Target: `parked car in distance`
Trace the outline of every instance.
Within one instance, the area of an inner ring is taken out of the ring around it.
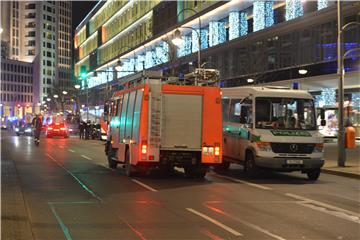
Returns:
[[[24,125],[18,126],[16,127],[15,130],[17,136],[19,136],[23,135],[32,136],[33,134],[33,132],[32,125],[29,123]]]

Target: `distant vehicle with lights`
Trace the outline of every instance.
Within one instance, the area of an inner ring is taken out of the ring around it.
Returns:
[[[171,84],[167,81],[162,81],[162,73],[151,71],[146,71],[130,76],[127,80],[130,86],[126,89],[115,92],[111,98],[110,109],[104,108],[104,121],[109,121],[108,134],[105,151],[107,155],[109,168],[116,168],[118,163],[124,164],[126,175],[131,176],[137,173],[143,173],[152,168],[159,168],[169,172],[174,167],[184,168],[186,175],[190,177],[204,177],[210,166],[215,166],[220,164],[222,160],[222,129],[221,106],[221,95],[220,88],[215,86],[202,86]]]
[[[323,141],[323,137],[319,132],[317,128],[315,107],[312,95],[305,91],[279,87],[234,87],[232,88],[222,88],[223,134],[224,135],[223,142],[224,147],[223,156],[224,160],[221,167],[225,169],[229,168],[230,163],[236,163],[243,164],[245,172],[251,177],[257,176],[260,169],[265,169],[285,172],[300,171],[306,174],[310,180],[317,180],[320,174],[320,170],[324,163],[323,154],[324,146]],[[325,125],[325,119],[322,123]]]
[[[32,125],[28,123],[28,124],[19,125],[15,127],[15,132],[17,136],[25,135],[28,136],[32,136],[33,134],[33,130]]]
[[[1,118],[1,130],[7,130],[7,122],[6,118],[2,117],[4,118]]]
[[[48,138],[57,137],[61,137],[68,138],[69,136],[69,131],[65,124],[63,123],[53,123],[49,125],[48,126],[46,130],[46,137]]]

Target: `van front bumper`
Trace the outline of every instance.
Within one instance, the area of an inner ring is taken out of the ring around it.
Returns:
[[[256,166],[260,167],[261,168],[265,168],[272,169],[278,171],[299,171],[313,169],[317,169],[321,168],[324,164],[324,159],[318,158],[310,158],[312,159],[306,158],[303,159],[299,158],[272,158],[260,157],[256,157],[255,162]]]

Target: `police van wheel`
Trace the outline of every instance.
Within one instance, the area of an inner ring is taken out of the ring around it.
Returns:
[[[244,168],[245,172],[248,177],[253,178],[258,176],[259,171],[255,163],[254,157],[252,153],[250,152],[249,151],[246,155],[245,165]]]
[[[130,160],[130,153],[129,149],[127,149],[125,155],[125,174],[129,177],[131,177],[135,175],[134,167],[131,165]]]
[[[117,165],[117,164],[118,163],[111,158],[115,157],[116,152],[113,149],[111,144],[109,144],[107,158],[108,158],[108,162],[109,168],[114,169],[116,169]]]
[[[306,173],[308,177],[309,180],[315,181],[319,178],[321,170],[319,169],[314,169],[310,170],[307,172]]]

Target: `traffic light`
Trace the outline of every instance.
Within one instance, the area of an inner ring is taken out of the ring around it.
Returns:
[[[87,73],[86,66],[81,66],[80,69],[80,78],[85,79],[87,75]]]

